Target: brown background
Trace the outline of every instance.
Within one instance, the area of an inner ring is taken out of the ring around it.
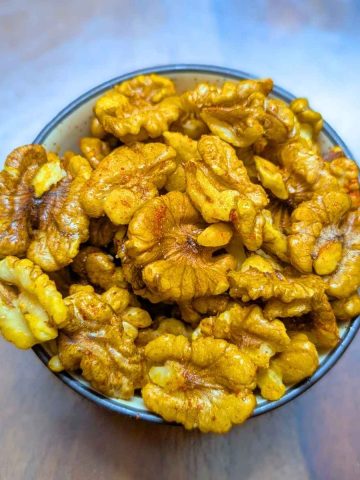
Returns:
[[[356,0],[277,0],[229,1],[203,0],[182,2],[133,0],[62,0],[0,1],[0,154],[2,159],[14,146],[31,141],[43,125],[76,96],[100,82],[134,69],[159,64],[182,62],[218,64],[272,77],[281,85],[299,95],[307,94],[313,103],[339,132],[360,159],[359,111],[360,41],[360,3]],[[360,340],[360,335],[332,371],[306,394],[278,410],[252,420],[222,437],[186,432],[179,428],[147,424],[106,412],[76,395],[54,377],[31,352],[19,352],[2,341],[0,347],[0,480],[180,479],[299,479],[350,480],[360,478],[359,376]]]

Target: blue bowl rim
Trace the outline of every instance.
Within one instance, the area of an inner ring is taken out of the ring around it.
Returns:
[[[75,110],[88,101],[107,90],[116,84],[132,78],[138,75],[154,73],[165,75],[179,72],[199,74],[216,74],[234,80],[257,78],[258,77],[239,70],[216,66],[191,64],[174,64],[140,69],[114,78],[91,89],[74,100],[56,115],[40,132],[33,141],[34,144],[42,144],[50,133],[67,117]],[[289,388],[281,399],[272,402],[268,401],[256,407],[252,415],[254,417],[276,409],[302,394],[322,378],[337,362],[351,343],[360,327],[360,316],[358,316],[347,328],[339,344],[327,354],[320,366],[312,376],[299,384]],[[105,396],[83,384],[66,372],[54,373],[60,380],[82,396],[111,411],[155,423],[175,425],[166,421],[154,413],[141,411],[134,407],[121,404],[110,398]],[[324,120],[323,132],[333,143],[340,146],[349,158],[353,158],[349,149],[332,127]],[[287,102],[291,101],[295,96],[279,86],[275,85],[273,91],[277,96]],[[49,356],[42,345],[35,345],[33,351],[47,367]]]

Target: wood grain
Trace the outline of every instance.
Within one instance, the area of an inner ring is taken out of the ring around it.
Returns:
[[[203,0],[182,2],[129,0],[66,0],[59,2],[44,0],[0,0],[0,104],[0,153],[2,159],[13,147],[31,141],[48,120],[74,98],[100,82],[134,69],[153,65],[180,62],[218,64],[273,77],[279,84],[300,95],[307,95],[360,158],[358,78],[360,74],[360,3],[355,0],[278,0],[230,1]],[[146,479],[197,480],[242,479],[257,480],[288,479],[351,480],[360,478],[360,434],[359,417],[360,387],[358,369],[360,358],[360,338],[359,334],[345,355],[328,375],[304,395],[276,411],[252,420],[222,437],[145,423],[112,414],[84,400],[56,379],[31,352],[20,352],[0,341],[0,480],[109,480]]]

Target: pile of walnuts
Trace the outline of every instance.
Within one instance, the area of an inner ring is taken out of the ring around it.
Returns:
[[[335,146],[324,157],[317,142],[323,119],[304,99],[296,99],[289,105],[271,97],[272,80],[226,81],[222,86],[201,82],[192,90],[178,95],[172,80],[156,75],[139,76],[112,88],[95,102],[90,136],[79,139],[80,154],[67,151],[61,157],[37,144],[17,148],[7,157],[0,179],[0,331],[7,340],[24,349],[49,341],[54,352],[48,366],[55,371],[80,371],[96,390],[114,398],[131,399],[139,390],[147,408],[190,429],[223,433],[250,416],[256,404],[256,393],[269,400],[280,399],[288,386],[309,377],[318,368],[318,353],[334,348],[340,340],[338,322],[347,322],[360,313],[360,216],[360,195],[357,165]]]

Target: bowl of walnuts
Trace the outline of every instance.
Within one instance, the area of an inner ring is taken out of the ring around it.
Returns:
[[[7,156],[0,177],[0,333],[21,350],[31,348],[65,384],[90,400],[113,411],[154,422],[182,424],[186,429],[223,433],[249,418],[277,408],[305,391],[328,372],[349,345],[360,326],[360,198],[358,168],[345,144],[305,98],[297,98],[273,84],[272,79],[256,79],[242,72],[210,66],[176,65],[142,70],[118,77],[89,91],[66,107],[41,131],[32,144],[19,147]]]

